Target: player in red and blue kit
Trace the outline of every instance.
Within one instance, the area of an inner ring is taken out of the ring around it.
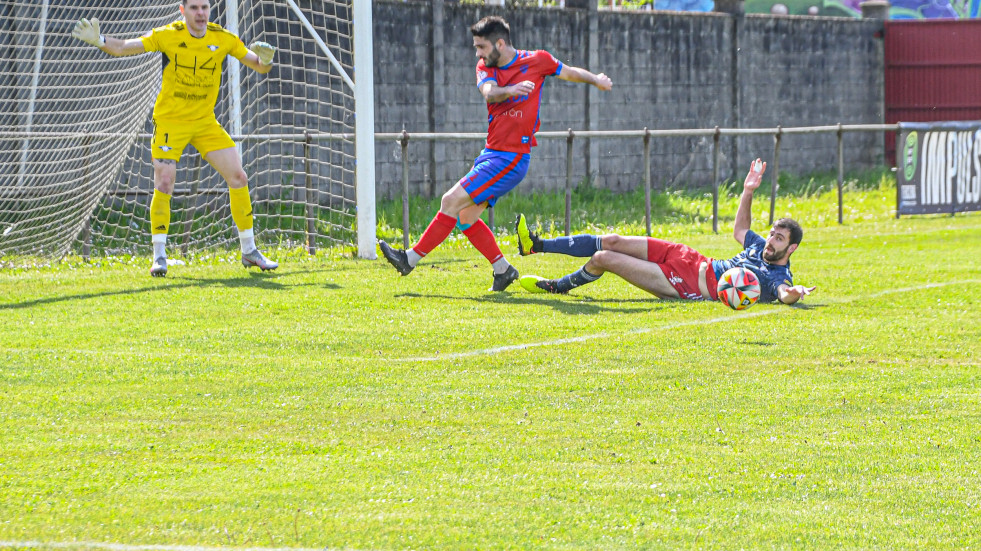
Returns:
[[[472,26],[473,44],[479,61],[476,68],[477,87],[488,104],[488,134],[486,146],[477,158],[471,171],[442,196],[440,210],[416,244],[406,251],[395,249],[383,241],[379,241],[380,249],[387,260],[404,276],[411,272],[418,262],[446,239],[457,225],[492,265],[494,274],[492,291],[503,291],[519,277],[518,271],[504,257],[490,229],[480,218],[483,211],[520,183],[528,170],[531,147],[537,145],[534,136],[540,125],[539,114],[542,87],[547,76],[556,76],[563,80],[591,84],[604,91],[611,90],[612,82],[605,74],[594,74],[584,69],[563,64],[544,50],[531,51],[517,50],[511,45],[508,22],[498,16],[487,16]]]
[[[789,258],[799,245],[803,233],[799,224],[788,217],[775,221],[766,240],[751,230],[751,208],[753,192],[759,187],[766,164],[757,159],[747,175],[736,216],[733,237],[745,249],[729,260],[709,259],[687,245],[646,237],[627,237],[614,234],[599,236],[587,235],[542,239],[530,231],[524,216],[519,214],[516,227],[520,254],[555,253],[591,258],[581,269],[559,279],[546,279],[531,275],[520,277],[521,286],[533,293],[567,293],[572,289],[597,280],[605,272],[613,272],[634,285],[661,298],[680,298],[694,300],[717,299],[717,280],[727,269],[738,266],[748,268],[758,276],[761,286],[760,302],[778,301],[787,304],[793,304],[816,289],[793,284]]]

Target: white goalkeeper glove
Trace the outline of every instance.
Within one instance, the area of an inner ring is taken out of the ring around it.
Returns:
[[[256,41],[251,44],[249,49],[257,55],[262,65],[271,65],[276,49],[276,48],[266,42]]]
[[[98,48],[105,46],[105,37],[100,34],[99,22],[97,18],[89,20],[82,17],[76,24],[72,32],[73,37]]]

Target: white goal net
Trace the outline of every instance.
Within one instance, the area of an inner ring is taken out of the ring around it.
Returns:
[[[99,18],[102,34],[129,39],[179,19],[180,0],[80,0],[68,3],[51,0],[0,0],[0,256],[21,255],[59,258],[67,254],[104,255],[147,254],[150,248],[149,203],[154,188],[149,148],[152,104],[160,87],[162,60],[158,52],[117,59],[70,37],[78,18]],[[374,225],[372,193],[369,219],[355,207],[364,197],[358,190],[354,77],[355,1],[303,0],[213,0],[211,20],[238,34],[248,44],[259,39],[278,47],[272,72],[262,76],[227,57],[216,113],[219,121],[239,145],[252,199],[258,241],[263,248],[302,247],[312,252],[325,247],[359,247],[358,223]],[[180,159],[172,203],[169,249],[189,254],[236,247],[238,241],[229,209],[226,183],[191,146]]]

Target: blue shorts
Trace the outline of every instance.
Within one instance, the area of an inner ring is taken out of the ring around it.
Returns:
[[[519,184],[527,173],[530,161],[530,154],[525,154],[492,150],[485,148],[477,158],[471,171],[458,182],[468,193],[476,205],[486,201],[489,206],[494,206],[497,200]]]

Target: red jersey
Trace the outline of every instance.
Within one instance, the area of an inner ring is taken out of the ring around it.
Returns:
[[[481,59],[476,66],[477,86],[493,80],[500,88],[527,80],[535,84],[534,90],[530,95],[512,97],[502,102],[487,104],[489,128],[486,147],[493,150],[521,153],[529,153],[532,146],[537,145],[534,134],[540,126],[539,113],[542,89],[546,77],[557,75],[561,72],[562,64],[546,51],[542,50],[533,51],[517,50],[515,58],[504,67],[487,68]]]

